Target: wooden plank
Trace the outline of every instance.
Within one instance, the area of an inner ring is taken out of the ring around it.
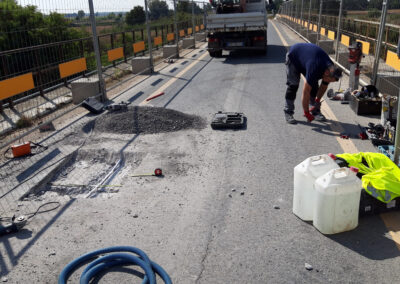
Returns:
[[[167,36],[167,41],[169,42],[174,40],[175,34],[173,33],[168,33]]]
[[[179,32],[179,36],[182,37],[186,36],[185,35],[185,31],[184,30],[180,30]]]
[[[145,45],[144,41],[139,42],[135,43],[134,42],[133,47],[134,53],[137,53],[145,50]]]
[[[107,51],[108,57],[108,61],[111,62],[121,58],[124,56],[123,51],[123,47],[119,47],[121,48],[117,48]]]
[[[160,36],[156,37],[154,39],[154,46],[162,45],[162,37]]]
[[[341,35],[341,43],[344,45],[348,47],[349,45],[350,47],[350,37],[345,35]]]
[[[335,40],[335,32],[333,31],[328,30],[328,38],[332,40]]]
[[[370,42],[365,41],[357,40],[357,42],[361,42],[362,44],[362,50],[363,54],[369,55],[367,54],[369,54],[370,46]]]
[[[82,72],[87,70],[86,59],[84,58],[78,58],[80,59],[73,60],[65,63],[59,64],[59,67],[60,77],[63,78]]]
[[[32,73],[28,73],[26,74],[25,74],[8,79],[1,81],[0,82],[0,100],[3,100],[9,98],[13,96],[30,90],[34,88],[33,74]]]
[[[396,53],[391,51],[387,51],[386,63],[390,66],[399,71],[400,71],[400,59],[398,58]]]

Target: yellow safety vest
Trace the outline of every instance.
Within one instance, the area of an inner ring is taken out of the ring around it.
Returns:
[[[360,173],[364,174],[362,177],[362,185],[366,192],[382,202],[387,203],[393,199],[400,196],[400,168],[385,155],[380,153],[361,152],[356,154],[338,154],[337,157],[344,159],[350,167],[352,166],[358,168]]]

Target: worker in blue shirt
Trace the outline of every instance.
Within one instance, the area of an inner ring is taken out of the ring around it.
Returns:
[[[286,101],[284,109],[285,117],[286,121],[291,124],[297,123],[293,116],[295,107],[294,103],[299,85],[300,81],[300,74],[304,75],[305,79],[302,97],[302,104],[304,115],[310,123],[314,119],[321,121],[326,121],[320,110],[321,100],[330,82],[338,81],[342,74],[342,69],[336,68],[326,52],[316,45],[309,43],[299,43],[292,46],[286,56],[287,78],[287,89],[285,97]],[[322,79],[320,86],[319,79]]]

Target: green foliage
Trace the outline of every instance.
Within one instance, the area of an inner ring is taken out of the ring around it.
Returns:
[[[149,3],[149,11],[151,20],[156,20],[160,18],[168,16],[169,10],[168,6],[166,1],[158,0],[151,0]]]
[[[79,10],[77,14],[77,20],[82,20],[85,16],[85,12],[83,10]]]
[[[375,8],[371,9],[369,9],[368,12],[368,18],[379,18],[381,14],[381,11]]]
[[[145,21],[145,12],[142,6],[135,6],[132,10],[125,15],[125,22],[129,25],[134,26],[132,25],[143,24]]]

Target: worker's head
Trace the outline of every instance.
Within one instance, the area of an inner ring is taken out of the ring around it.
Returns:
[[[326,82],[335,82],[339,80],[342,76],[342,71],[341,69],[334,66],[334,65],[330,65],[324,72],[322,80]]]

